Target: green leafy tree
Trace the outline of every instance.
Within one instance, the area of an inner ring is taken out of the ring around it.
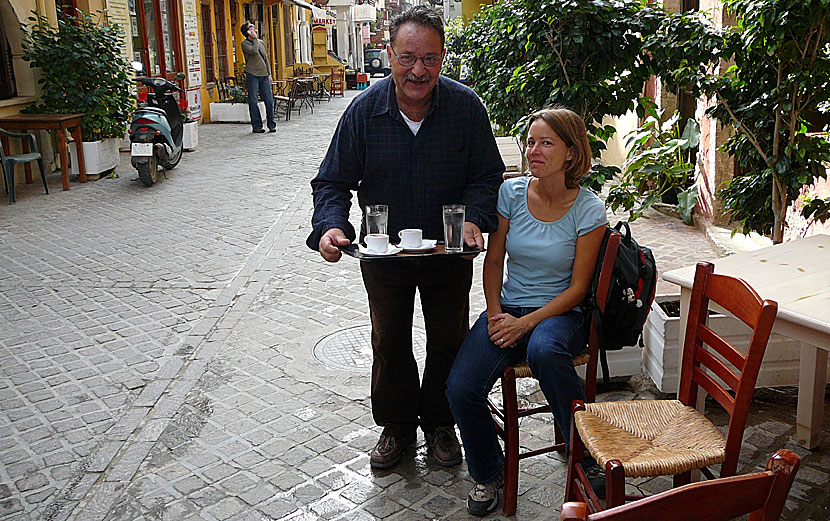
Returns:
[[[28,20],[30,25],[22,27],[26,34],[23,43],[23,59],[42,71],[42,76],[38,81],[42,88],[41,96],[37,103],[25,111],[32,113],[83,113],[82,124],[82,136],[85,141],[93,141],[104,138],[123,136],[130,115],[135,105],[130,74],[131,68],[120,52],[124,32],[117,24],[106,25],[102,22],[94,22],[91,17],[79,10],[76,17],[61,17],[54,26],[44,17],[35,12]]]
[[[464,55],[474,89],[484,100],[494,123],[517,134],[522,131],[528,115],[535,110],[555,104],[567,106],[582,116],[589,131],[595,156],[605,148],[605,142],[615,134],[615,128],[599,124],[602,116],[621,116],[634,107],[644,83],[651,75],[649,56],[642,53],[643,35],[654,33],[664,15],[662,11],[648,7],[643,0],[549,0],[541,3],[530,0],[504,0],[483,8],[460,32],[451,35],[447,45],[451,52]],[[618,168],[595,166],[586,182],[596,187],[603,184],[612,174],[620,173]]]
[[[733,180],[721,190],[720,195],[726,209],[741,225],[743,233],[754,231],[771,236],[776,244],[783,240],[787,208],[804,186],[827,176],[824,164],[830,161],[830,144],[825,136],[809,133],[807,114],[830,100],[830,0],[725,0],[724,4],[737,20],[737,25],[721,34],[713,29],[708,22],[698,17],[676,15],[671,17],[648,40],[646,48],[665,71],[664,77],[697,93],[712,97],[714,104],[708,113],[735,130],[723,148],[737,160],[738,171]],[[807,219],[823,221],[830,217],[827,201],[804,205],[802,213]],[[713,64],[733,62],[722,71],[713,73]]]

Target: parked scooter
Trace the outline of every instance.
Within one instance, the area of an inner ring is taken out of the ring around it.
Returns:
[[[183,116],[173,95],[174,90],[183,91],[177,85],[163,78],[140,77],[136,80],[152,90],[148,92],[146,104],[139,107],[134,114],[129,131],[131,146],[131,163],[138,171],[141,182],[146,186],[151,186],[158,180],[158,166],[168,169],[174,168],[182,158]],[[143,72],[143,67],[139,62],[132,62],[137,73]]]

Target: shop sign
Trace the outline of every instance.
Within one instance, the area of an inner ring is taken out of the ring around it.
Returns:
[[[125,33],[123,40],[120,41],[121,55],[130,62],[131,54],[128,50],[128,42],[132,42],[132,35],[129,34],[130,28],[130,22],[128,5],[126,0],[109,0],[107,3],[107,15],[110,22],[118,24]]]
[[[336,14],[331,11],[324,10],[314,6],[312,6],[312,25],[321,25],[323,26],[334,25],[336,21]]]
[[[183,0],[182,4],[183,10],[182,16],[184,29],[184,40],[188,85],[189,88],[198,87],[202,85],[201,61],[197,11],[197,5],[195,0]]]
[[[191,117],[195,119],[199,119],[202,115],[201,96],[201,89],[198,87],[194,88],[188,88],[186,91],[186,95],[189,109]]]

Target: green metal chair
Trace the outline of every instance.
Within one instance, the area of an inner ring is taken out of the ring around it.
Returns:
[[[17,155],[6,155],[1,145],[0,148],[0,158],[4,175],[4,184],[6,192],[9,194],[10,204],[15,204],[14,173],[14,168],[16,164],[23,164],[37,160],[46,194],[48,194],[48,188],[41,154],[38,150],[34,135],[23,133],[12,133],[0,127],[0,134],[7,136],[28,140],[30,152]]]

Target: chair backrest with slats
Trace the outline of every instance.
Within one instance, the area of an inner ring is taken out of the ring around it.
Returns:
[[[672,521],[726,521],[749,514],[749,521],[775,521],[779,519],[786,499],[800,464],[798,455],[783,448],[770,457],[764,472],[691,484],[624,505],[588,515],[586,503],[570,502],[562,506],[561,521],[638,521],[649,520]]]
[[[777,303],[769,300],[762,300],[755,290],[742,280],[731,276],[714,274],[714,264],[703,262],[697,264],[692,292],[685,337],[680,388],[678,399],[686,405],[695,406],[699,387],[709,393],[731,416],[727,435],[726,458],[721,469],[721,476],[730,476],[736,472],[738,454],[751,400],[765,350],[777,312]],[[720,306],[752,329],[751,339],[745,355],[720,336],[707,325],[709,301]]]

